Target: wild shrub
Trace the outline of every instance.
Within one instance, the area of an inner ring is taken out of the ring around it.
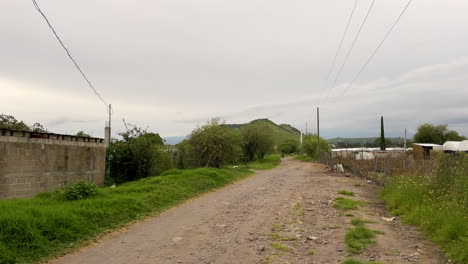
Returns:
[[[220,168],[224,165],[230,163],[237,163],[239,160],[242,153],[242,139],[240,134],[236,131],[220,123],[217,119],[213,119],[212,121],[201,127],[194,130],[190,135],[188,141],[192,149],[191,153],[194,163],[199,167],[211,167]]]
[[[97,192],[97,186],[93,183],[82,180],[64,187],[63,192],[64,197],[68,200],[79,200],[89,198],[95,196]]]
[[[158,134],[150,133],[143,129],[131,125],[132,128],[120,134],[123,140],[114,140],[108,148],[108,160],[107,165],[109,169],[111,181],[118,183],[137,180],[143,178],[151,176],[157,176],[161,173],[173,167],[172,157],[164,149],[164,141]]]
[[[284,141],[278,146],[278,150],[283,154],[290,154],[295,153],[299,151],[299,144],[297,140],[295,140],[289,139]]]
[[[301,152],[312,158],[317,159],[317,148],[319,148],[322,153],[330,150],[329,142],[322,138],[319,139],[319,142],[317,142],[317,135],[315,134],[308,134],[303,137],[303,142],[301,146]]]

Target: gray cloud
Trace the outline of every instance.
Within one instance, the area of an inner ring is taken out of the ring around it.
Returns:
[[[41,0],[40,5],[84,70],[104,97],[115,106],[114,130],[123,130],[122,119],[159,132],[164,136],[186,135],[196,126],[215,116],[221,116],[229,122],[246,122],[256,118],[270,118],[279,123],[290,123],[300,128],[307,122],[314,128],[315,112],[321,92],[331,84],[326,76],[353,3],[339,0],[317,1],[244,0],[232,1],[201,0],[197,1],[182,0],[140,1],[136,4],[128,1],[77,1]],[[385,115],[388,133],[400,135],[405,127],[413,129],[423,122],[447,123],[468,136],[468,129],[464,118],[468,112],[466,106],[467,84],[468,30],[467,1],[414,1],[392,34],[353,88],[344,95],[343,90],[361,67],[406,3],[405,0],[377,2],[336,87],[326,104],[321,104],[324,136],[361,136],[376,135],[379,115]],[[3,112],[13,114],[26,122],[50,124],[49,129],[59,133],[73,133],[79,130],[96,131],[96,136],[101,136],[108,115],[68,60],[44,22],[29,1],[0,1],[0,58],[0,105]],[[337,62],[341,63],[346,52],[371,0],[359,1],[355,17]],[[83,119],[90,122],[70,122]]]

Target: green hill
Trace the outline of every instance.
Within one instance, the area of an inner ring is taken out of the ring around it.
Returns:
[[[246,124],[225,124],[228,126],[235,129],[239,129],[243,126],[249,124],[254,124],[259,126],[263,128],[272,135],[275,145],[280,145],[284,140],[292,139],[298,141],[300,136],[300,131],[288,124],[284,124],[278,125],[270,120],[268,119],[258,119]]]

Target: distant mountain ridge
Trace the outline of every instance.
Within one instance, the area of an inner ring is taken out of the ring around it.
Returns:
[[[259,126],[265,129],[268,133],[272,135],[275,145],[279,145],[284,141],[290,139],[298,141],[300,136],[300,131],[296,128],[288,124],[281,124],[279,125],[275,123],[268,119],[257,119],[248,123],[240,124],[224,124],[229,127],[237,130],[244,126],[248,124],[254,124]],[[177,136],[173,137],[164,137],[166,144],[172,145],[176,145],[188,137],[186,136]]]
[[[225,125],[234,129],[239,129],[243,126],[250,124],[254,124],[259,126],[266,130],[266,131],[272,135],[275,145],[279,145],[284,141],[290,139],[298,141],[300,136],[300,131],[296,128],[288,124],[281,124],[279,125],[268,119],[257,119],[248,123],[240,124],[227,124]]]

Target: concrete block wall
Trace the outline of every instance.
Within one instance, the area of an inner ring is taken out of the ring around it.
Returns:
[[[93,182],[100,186],[104,185],[105,168],[106,144],[103,139],[95,138],[89,138],[64,135],[0,129],[0,199],[31,197],[41,192],[54,190],[81,179]]]

